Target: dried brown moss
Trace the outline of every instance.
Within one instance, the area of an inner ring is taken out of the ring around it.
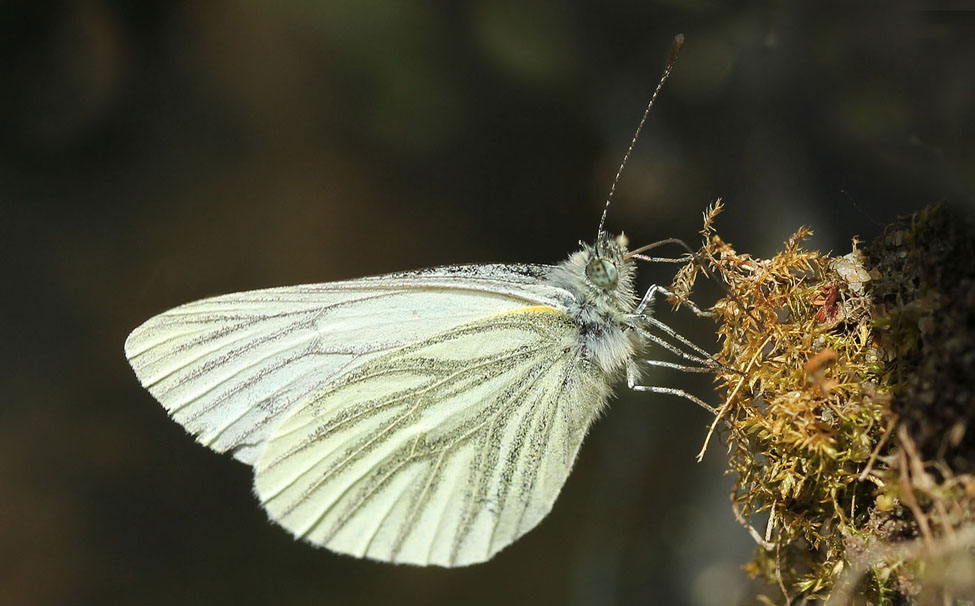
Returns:
[[[975,381],[975,229],[937,206],[888,227],[884,235],[861,252],[855,239],[851,253],[836,258],[801,248],[810,231],[801,228],[771,260],[740,253],[716,234],[713,221],[721,209],[720,203],[705,213],[704,246],[678,274],[672,288],[678,304],[689,297],[696,279],[703,271],[725,283],[728,295],[714,306],[723,347],[715,358],[732,370],[719,374],[718,389],[724,402],[712,429],[727,445],[729,471],[736,479],[731,496],[734,512],[758,543],[756,556],[745,569],[771,587],[756,599],[762,603],[975,604],[975,598]],[[766,516],[768,521],[760,531],[754,524]]]

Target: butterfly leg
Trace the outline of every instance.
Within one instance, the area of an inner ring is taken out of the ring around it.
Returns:
[[[648,315],[643,315],[641,318],[700,354],[699,356],[688,353],[650,332],[640,328],[634,328],[638,333],[645,338],[682,358],[708,367],[711,371],[718,370],[738,374],[742,373],[719,362],[710,354],[659,320]]]
[[[712,355],[689,340],[652,315],[654,296],[659,295],[666,297],[672,296],[671,292],[666,288],[656,285],[651,285],[642,298],[640,302],[629,317],[643,320],[680,342],[699,354],[698,356],[687,353],[647,331],[641,329],[637,329],[641,335],[678,356],[711,368],[735,373],[738,372],[716,361]],[[701,317],[713,317],[714,313],[701,310],[692,302],[686,300],[685,304],[697,315]]]
[[[715,369],[701,366],[689,366],[660,360],[642,359],[639,361],[650,366],[654,366],[668,368],[683,372],[694,373],[713,373]]]
[[[644,312],[648,306],[652,311],[653,303],[653,297],[659,295],[665,297],[670,297],[674,294],[664,287],[656,285],[651,285],[644,295],[639,304],[633,312],[636,315],[644,315]],[[704,311],[699,308],[692,301],[684,301],[681,305],[686,305],[691,311],[700,317],[710,318],[714,318],[714,312]]]
[[[635,391],[667,394],[685,398],[710,412],[715,415],[719,412],[717,409],[709,405],[702,400],[680,389],[656,386],[637,384],[637,374],[635,366],[631,364],[628,368],[627,373],[627,383],[629,388]],[[656,361],[648,361],[652,363]]]
[[[675,355],[686,360],[700,364],[704,366],[713,366],[714,362],[709,362],[708,358],[711,357],[705,352],[703,353],[704,357],[697,356],[684,351],[658,336],[645,330],[640,328],[636,328],[637,332],[643,337],[669,351]]]
[[[647,252],[664,245],[671,244],[675,244],[685,249],[689,255],[693,255],[694,252],[687,243],[678,238],[667,238],[655,242],[648,245],[642,246],[627,253],[627,257],[642,257],[641,253]]]

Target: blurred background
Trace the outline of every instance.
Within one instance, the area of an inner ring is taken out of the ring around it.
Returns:
[[[527,261],[554,263],[594,234],[605,195],[677,31],[688,37],[682,57],[649,120],[616,195],[607,227],[626,230],[635,246],[672,235],[697,243],[702,210],[719,196],[728,204],[718,230],[740,250],[768,256],[801,224],[816,229],[810,246],[845,253],[854,234],[870,239],[892,218],[940,200],[972,208],[975,188],[975,13],[907,3],[811,10],[799,4],[696,0],[557,2],[553,0],[204,2],[0,1],[0,241],[4,276],[0,426],[0,604],[522,604],[752,604],[750,582],[739,569],[755,547],[730,513],[721,444],[714,444],[702,465],[694,462],[710,419],[692,404],[663,396],[623,393],[595,426],[553,512],[540,526],[485,565],[456,570],[397,567],[343,557],[297,542],[269,522],[253,495],[249,468],[197,445],[136,382],[121,349],[128,331],[155,313],[204,296],[254,288],[333,280],[446,263]],[[711,325],[682,312],[660,316],[706,347],[715,347]],[[651,379],[716,401],[708,380],[658,373]],[[669,283],[673,267],[640,268],[642,284]],[[713,301],[715,289],[701,288],[700,303]]]

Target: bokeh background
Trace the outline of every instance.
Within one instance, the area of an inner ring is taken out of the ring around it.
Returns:
[[[975,179],[975,12],[894,2],[859,7],[703,0],[568,2],[549,0],[161,2],[7,0],[0,2],[0,248],[3,260],[0,431],[0,604],[746,604],[753,589],[740,569],[754,547],[729,510],[720,443],[700,465],[694,462],[709,418],[687,402],[648,394],[622,394],[593,431],[551,516],[488,564],[459,570],[396,567],[346,558],[299,543],[269,523],[252,494],[250,469],[195,444],[138,385],[121,352],[126,333],[151,315],[196,298],[244,289],[332,280],[447,263],[489,261],[557,262],[583,239],[591,239],[612,178],[677,31],[688,41],[621,182],[607,225],[640,244],[671,235],[695,242],[702,210],[719,196],[728,204],[719,231],[741,250],[768,255],[802,223],[816,230],[811,246],[843,253],[854,235],[872,238],[893,217],[939,200],[971,208]],[[707,322],[663,311],[661,316],[707,347],[716,346]],[[655,382],[686,388],[714,402],[708,381],[658,373]],[[642,282],[669,283],[671,267],[644,268]]]

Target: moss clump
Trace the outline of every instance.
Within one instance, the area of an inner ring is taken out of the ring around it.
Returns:
[[[855,239],[851,253],[836,258],[801,248],[810,231],[801,228],[771,260],[738,253],[715,233],[713,224],[721,203],[706,212],[703,248],[678,274],[672,286],[677,304],[686,299],[701,272],[718,277],[728,292],[714,307],[723,349],[714,357],[730,369],[718,375],[718,390],[724,400],[700,455],[715,432],[727,443],[729,470],[736,478],[731,497],[734,512],[759,545],[746,570],[772,587],[757,599],[763,603],[975,604],[975,388],[975,230],[937,206],[890,226],[881,238],[861,252]],[[763,530],[755,529],[755,520],[767,516]]]

